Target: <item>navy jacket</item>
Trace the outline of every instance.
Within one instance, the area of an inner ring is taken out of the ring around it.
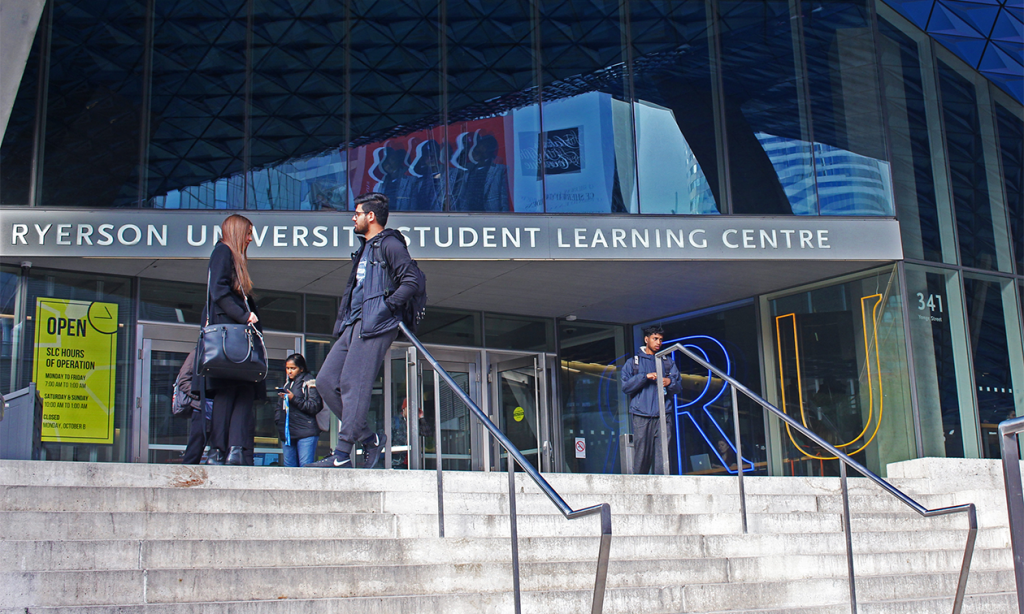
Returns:
[[[637,355],[628,359],[621,372],[622,391],[630,397],[629,413],[649,417],[657,417],[659,413],[656,381],[647,378],[647,373],[656,373],[655,356],[646,353],[641,347]],[[669,356],[662,357],[663,376],[670,378],[670,384],[666,388],[667,394],[682,394],[681,376],[675,363]],[[666,405],[667,416],[672,414],[671,405]]]
[[[333,334],[339,337],[350,309],[351,296],[359,263],[365,249],[371,250],[363,288],[362,318],[361,336],[366,337],[378,336],[397,328],[401,318],[401,308],[418,290],[417,278],[411,267],[412,263],[404,238],[397,230],[386,229],[368,241],[359,236],[360,248],[352,254],[352,270],[340,306]]]

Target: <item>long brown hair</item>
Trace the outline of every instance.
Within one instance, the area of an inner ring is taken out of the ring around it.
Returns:
[[[247,258],[246,254],[248,243],[248,238],[251,234],[253,226],[250,220],[238,214],[234,214],[227,217],[221,225],[222,233],[222,242],[230,248],[233,257],[235,276],[233,287],[236,292],[241,295],[249,295],[252,290],[252,282],[247,269]]]

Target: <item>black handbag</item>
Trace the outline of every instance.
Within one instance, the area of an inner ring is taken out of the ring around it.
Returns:
[[[268,371],[267,353],[262,333],[251,324],[210,324],[209,319],[212,312],[212,300],[210,294],[210,281],[208,273],[206,322],[200,332],[197,348],[196,358],[199,362],[198,374],[205,377],[256,383],[264,380]]]

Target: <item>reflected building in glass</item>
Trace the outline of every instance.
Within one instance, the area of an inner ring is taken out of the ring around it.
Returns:
[[[528,0],[482,3],[454,0],[242,2],[139,0],[99,5],[82,0],[49,0],[19,32],[22,54],[5,60],[0,171],[0,393],[32,383],[47,349],[37,344],[37,307],[43,298],[117,306],[113,394],[87,420],[112,422],[113,440],[69,443],[53,432],[41,443],[45,460],[180,463],[187,426],[170,417],[170,381],[195,341],[205,293],[205,264],[224,215],[240,211],[255,223],[250,263],[277,386],[287,354],[302,352],[314,373],[324,359],[357,241],[349,222],[356,194],[382,192],[429,281],[428,313],[418,335],[477,404],[546,472],[618,473],[628,467],[630,419],[618,372],[640,349],[645,325],[662,325],[666,340],[691,348],[879,474],[889,463],[923,456],[994,457],[998,422],[1024,413],[1024,55],[1024,13],[1007,1],[957,21],[962,2],[717,0],[713,1]],[[738,409],[743,446],[735,446],[731,394],[714,375],[675,355],[685,386],[669,403],[671,472],[707,474],[836,475],[837,462],[741,396]],[[503,456],[451,391],[436,388],[431,369],[410,368],[409,343],[397,341],[375,385],[370,421],[394,443],[383,461],[388,468],[501,469]],[[257,404],[256,463],[281,462],[271,398]],[[336,424],[320,438],[322,454],[336,435]]]

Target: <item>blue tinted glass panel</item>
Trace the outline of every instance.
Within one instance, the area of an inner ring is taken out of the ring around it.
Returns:
[[[45,27],[42,23],[36,33],[35,41],[32,45],[10,113],[0,146],[0,205],[27,205],[29,201],[29,190],[33,149],[33,138],[36,115],[37,91],[40,66],[40,51]]]
[[[995,432],[999,422],[1015,416],[1013,385],[1004,315],[1003,286],[1012,282],[991,281],[966,277],[964,283],[975,383],[982,437],[982,457],[987,458],[1000,458],[999,442]]]
[[[1024,274],[1024,122],[1017,116],[997,103],[995,107],[1002,167],[1003,181],[1007,209],[1010,219],[1011,238],[1015,257],[1017,274]]]
[[[769,0],[728,0],[719,3],[721,37],[720,41],[726,129],[727,129],[733,212],[743,214],[788,214],[815,215],[818,211],[814,182],[813,144],[798,101],[800,95],[796,73],[792,23],[788,2]]]
[[[996,259],[992,219],[992,210],[989,200],[981,134],[974,86],[945,64],[939,63],[939,78],[951,183],[957,221],[958,236],[962,264],[971,268],[996,269]]]
[[[140,123],[145,112],[141,105],[145,24],[145,3],[140,0],[112,3],[97,3],[84,0],[57,0],[52,3],[53,21],[42,187],[38,204],[42,206],[75,206],[95,208],[134,206],[138,200],[138,166],[140,143]]]
[[[944,230],[940,227],[932,168],[930,136],[928,129],[918,45],[887,22],[879,19],[880,42],[883,76],[888,107],[892,154],[893,181],[896,203],[898,207],[905,255],[910,258],[941,261]]]
[[[545,210],[550,213],[623,213],[636,211],[633,133],[628,78],[624,66],[626,55],[623,17],[618,0],[557,0],[540,3],[540,49],[542,63],[543,99],[540,122],[532,123],[536,116],[516,118],[516,150],[518,154],[515,181],[535,185],[544,192]]]
[[[813,126],[815,175],[819,210],[822,215],[894,216],[890,170],[886,153],[877,68],[876,49],[866,2],[859,0],[848,0],[841,2],[802,2],[801,7],[809,96]]]
[[[246,3],[225,4],[203,0],[188,2],[156,0],[153,51],[152,110],[148,186],[152,207],[175,206],[182,208],[217,208],[240,209],[244,207],[242,172],[244,141],[244,101],[246,54]],[[234,177],[221,180],[220,195],[211,180],[221,177]]]

